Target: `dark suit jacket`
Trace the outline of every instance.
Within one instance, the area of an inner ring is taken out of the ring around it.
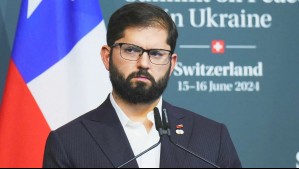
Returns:
[[[123,164],[134,156],[132,149],[122,126],[112,105],[108,98],[100,107],[86,114],[57,130],[50,133],[46,146],[43,166],[46,168],[60,167],[67,168],[114,168]],[[226,127],[222,124],[217,123],[208,119],[183,109],[175,107],[163,101],[163,108],[167,109],[169,120],[171,124],[172,138],[175,142],[189,149],[221,167],[241,167],[239,159]],[[168,139],[163,139],[161,146],[161,155],[160,168],[197,168],[201,167],[210,168],[213,167],[176,147],[170,143]],[[176,135],[176,126],[183,123],[185,135]],[[136,160],[124,167],[139,168]]]

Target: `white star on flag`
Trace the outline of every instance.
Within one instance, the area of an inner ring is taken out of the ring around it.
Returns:
[[[32,15],[34,12],[38,7],[42,1],[43,0],[29,0],[28,3],[27,20],[28,19],[32,16]]]

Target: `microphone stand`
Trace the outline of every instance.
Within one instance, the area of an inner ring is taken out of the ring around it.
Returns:
[[[160,116],[158,108],[156,108],[154,109],[154,113],[156,129],[159,133],[160,137],[159,142],[146,150],[143,152],[142,152],[136,156],[125,163],[121,165],[118,167],[116,168],[122,168],[133,161],[150,151],[160,145],[163,140],[164,137],[162,137],[168,133],[165,133],[163,129],[163,124],[161,120],[161,116]]]
[[[172,144],[173,144],[184,151],[196,157],[209,164],[215,168],[221,168],[215,164],[214,164],[211,162],[198,155],[182,146],[173,142],[170,136],[168,136],[169,139]]]
[[[159,143],[160,145],[162,141],[162,137],[161,137],[158,143],[154,145],[148,149],[141,153],[136,156],[125,163],[118,167],[116,168],[122,168],[133,161],[145,154],[158,146],[159,146]]]
[[[205,162],[209,164],[215,168],[220,168],[219,166],[215,164],[200,156],[184,147],[176,143],[175,144],[171,138],[171,135],[170,126],[167,114],[166,109],[163,109],[163,110],[162,114],[164,127],[165,133],[168,137],[169,141],[176,146],[186,152],[192,155]]]

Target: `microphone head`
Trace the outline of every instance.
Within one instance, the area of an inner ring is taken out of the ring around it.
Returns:
[[[163,126],[165,130],[171,129],[170,128],[170,126],[168,118],[166,109],[163,109],[162,113],[162,117],[163,125],[165,126]]]
[[[154,115],[156,128],[158,132],[162,131],[160,130],[163,129],[163,126],[161,118],[159,111],[160,110],[156,107],[155,109],[154,107]]]

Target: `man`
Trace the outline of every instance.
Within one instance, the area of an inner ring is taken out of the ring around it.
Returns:
[[[103,62],[106,68],[110,73],[110,77],[113,88],[112,92],[101,106],[57,130],[50,133],[46,147],[44,159],[44,167],[76,167],[113,168],[118,167],[158,142],[160,138],[155,123],[153,110],[156,106],[161,114],[162,110],[166,110],[171,126],[171,141],[183,146],[219,167],[241,167],[236,151],[225,126],[183,109],[175,107],[162,100],[162,95],[177,62],[177,56],[174,52],[178,35],[176,26],[169,16],[159,7],[143,3],[133,3],[123,7],[114,13],[110,19],[108,26],[107,39],[108,45],[103,47],[101,53]],[[191,168],[196,167],[213,167],[213,166],[179,148],[167,139],[163,139],[162,144],[122,167],[134,168],[185,167]]]

